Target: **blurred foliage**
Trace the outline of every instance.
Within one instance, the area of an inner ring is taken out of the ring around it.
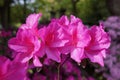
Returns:
[[[92,25],[90,24],[98,23],[98,20],[102,20],[109,16],[110,15],[107,9],[106,5],[105,0],[82,0],[77,4],[78,8],[78,12],[79,10],[78,15],[86,24]]]
[[[3,0],[0,0],[0,6],[3,6]]]
[[[42,12],[43,14],[43,20],[50,20],[51,16],[52,18],[54,17],[58,17],[64,14],[65,14],[69,16],[72,14],[74,14],[73,10],[74,4],[73,2],[76,1],[75,7],[76,5],[76,11],[75,15],[78,17],[80,17],[83,21],[85,23],[91,25],[95,23],[98,23],[98,20],[105,19],[110,15],[107,9],[106,5],[105,0],[36,0],[35,3],[32,4],[32,7],[33,5],[35,9],[36,7],[36,12]]]
[[[34,6],[34,11],[37,12],[42,12],[43,16],[41,21],[44,21],[45,22],[51,19],[52,18],[57,18],[64,14],[65,11],[67,15],[68,14],[69,15],[71,11],[70,12],[71,9],[70,0],[36,0],[35,3],[34,3],[30,6]],[[68,4],[70,5],[65,5]]]
[[[10,18],[12,19],[10,19],[12,23],[12,25],[19,26],[18,24],[23,23],[24,23],[25,20],[28,15],[32,13],[32,11],[28,6],[30,5],[29,1],[28,4],[26,1],[26,5],[25,6],[23,2],[22,4],[19,0],[18,1],[16,0],[17,1],[11,4],[11,9]],[[28,1],[29,0],[25,0],[27,1]]]
[[[38,12],[36,13],[42,12],[43,16],[42,17],[41,23],[45,24],[49,22],[51,18],[57,18],[65,14],[65,15],[70,16],[72,14],[76,16],[81,18],[85,24],[92,25],[92,24],[96,24],[100,21],[98,20],[103,20],[110,15],[106,6],[105,0],[12,0],[12,2],[10,6],[10,20],[11,24],[16,26],[16,24],[23,23],[24,23],[25,19],[28,15],[28,14]],[[4,5],[3,4],[3,0],[0,0],[0,6]]]

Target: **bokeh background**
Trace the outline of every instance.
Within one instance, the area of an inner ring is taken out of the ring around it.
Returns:
[[[82,19],[83,23],[89,26],[96,24],[97,25],[101,22],[104,24],[106,32],[111,36],[111,46],[108,51],[107,54],[107,58],[103,61],[105,61],[105,66],[103,67],[99,67],[101,66],[89,63],[88,63],[85,68],[79,67],[81,75],[80,74],[82,80],[120,80],[120,74],[119,76],[120,68],[120,16],[120,0],[0,0],[0,55],[4,55],[10,58],[11,51],[8,47],[7,45],[7,41],[13,36],[15,36],[15,34],[18,28],[23,23],[25,23],[25,20],[28,15],[32,13],[37,13],[41,12],[43,16],[42,17],[40,21],[40,25],[45,25],[49,23],[52,18],[58,18],[63,15],[65,15],[70,16],[71,14],[76,16]],[[75,80],[73,79],[68,79],[71,80]],[[31,75],[33,74],[32,72]],[[74,79],[77,80],[79,79]]]
[[[120,1],[118,0],[0,0],[0,24],[5,28],[9,28],[14,26],[18,27],[20,24],[24,22],[26,17],[28,16],[28,14],[36,12],[42,12],[43,16],[42,24],[43,23],[47,23],[50,19],[56,17],[54,18],[59,17],[65,14],[65,15],[69,15],[68,16],[72,14],[76,16],[81,18],[85,24],[89,24],[90,25],[98,23],[99,20],[105,20],[108,16],[113,15],[120,15],[119,6]]]

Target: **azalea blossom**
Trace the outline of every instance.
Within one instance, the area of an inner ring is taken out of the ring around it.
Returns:
[[[107,57],[106,56],[106,50],[109,48],[110,44],[110,39],[109,35],[105,32],[102,25],[98,26],[93,26],[88,30],[90,31],[88,31],[91,37],[91,41],[89,43],[85,48],[85,57],[88,58],[93,62],[98,63],[102,66],[104,66],[103,58]]]
[[[18,31],[15,37],[9,40],[8,44],[11,49],[15,51],[14,52],[16,55],[15,60],[20,62],[25,63],[32,60],[35,67],[36,66],[42,66],[40,59],[41,57],[44,58],[43,61],[41,62],[45,62],[44,60],[48,60],[50,59],[55,61],[59,63],[60,61],[61,63],[61,54],[70,54],[70,57],[78,63],[80,63],[82,59],[87,58],[88,58],[93,62],[98,63],[103,66],[103,58],[105,58],[106,54],[106,50],[110,45],[110,40],[109,36],[104,30],[102,25],[99,26],[101,27],[96,26],[92,26],[91,28],[86,27],[82,22],[82,20],[72,15],[71,16],[69,20],[67,17],[68,16],[63,16],[59,19],[52,19],[48,26],[41,28],[38,30],[37,28],[39,19],[41,16],[41,14],[32,14],[26,19],[26,23],[22,25],[21,26]],[[48,58],[48,59],[44,59],[46,58]]]
[[[75,17],[76,16],[71,15],[70,20],[66,17],[68,16],[62,16],[59,21],[59,24],[65,32],[66,34],[66,39],[70,40],[69,41],[64,47],[64,48],[65,51],[62,52],[66,52],[66,51],[65,49],[67,49],[68,53],[70,53],[72,59],[79,63],[80,63],[83,58],[84,52],[84,47],[87,46],[87,45],[89,42],[91,38],[89,34],[87,32],[87,27],[85,27],[85,26],[80,19]]]
[[[60,59],[61,51],[59,49],[64,47],[64,45],[67,44],[65,43],[69,41],[65,39],[64,38],[65,35],[61,28],[56,22],[52,21],[51,22],[47,27],[44,27],[39,30],[39,35],[41,38],[43,43],[44,49],[45,54],[46,52],[47,58],[48,58],[53,60],[57,62],[61,62],[61,57]]]
[[[66,35],[66,39],[70,40],[69,41],[64,47],[64,49],[61,50],[64,52],[67,50],[69,52],[70,50],[71,58],[74,60],[79,63],[80,63],[82,59],[88,58],[93,62],[98,63],[103,66],[104,65],[103,61],[103,57],[104,59],[106,55],[106,49],[108,49],[110,45],[110,38],[108,34],[104,31],[103,26],[101,23],[100,27],[96,26],[92,26],[92,28],[88,28],[84,25],[80,19],[75,17],[76,16],[71,15],[70,20],[66,17],[68,16],[63,16],[59,19],[58,23],[62,28],[65,31]],[[66,50],[65,46],[66,47],[68,48]]]
[[[41,62],[40,62],[38,57],[41,57],[45,54],[39,51],[42,47],[41,46],[41,41],[39,37],[36,35],[38,35],[37,30],[38,32],[37,27],[39,18],[41,14],[32,14],[29,16],[28,17],[26,21],[26,24],[23,24],[19,29],[17,33],[16,37],[10,39],[8,43],[9,47],[14,50],[15,53],[17,53],[16,58],[17,61],[22,61],[20,62],[24,63],[30,60],[31,59],[33,59],[33,64],[36,66],[42,66]]]

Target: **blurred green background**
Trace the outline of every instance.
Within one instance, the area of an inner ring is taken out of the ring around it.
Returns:
[[[45,24],[49,22],[51,18],[58,18],[63,15],[67,15],[70,16],[72,14],[82,19],[83,21],[86,25],[91,25],[96,24],[100,21],[98,20],[103,20],[107,18],[108,16],[113,15],[120,15],[119,4],[120,4],[120,0],[0,0],[0,26],[1,26],[5,29],[7,29],[14,26],[15,27],[21,26],[19,25],[22,23],[24,23],[26,17],[31,13],[37,13],[41,12],[43,15],[41,22],[41,24]]]

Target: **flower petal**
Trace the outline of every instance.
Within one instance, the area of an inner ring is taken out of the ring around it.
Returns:
[[[94,55],[86,54],[91,61],[92,62],[100,64],[102,66],[104,66],[103,57],[100,53],[98,54],[99,53],[95,53],[98,55]]]
[[[39,59],[37,58],[39,57],[34,56],[33,61],[34,66],[39,67],[43,66],[42,65]]]
[[[75,48],[71,53],[71,58],[77,62],[80,63],[83,55],[84,49],[82,48]]]
[[[52,48],[46,48],[46,51],[47,57],[55,61],[60,62],[61,62],[60,56],[60,52],[56,49]]]

